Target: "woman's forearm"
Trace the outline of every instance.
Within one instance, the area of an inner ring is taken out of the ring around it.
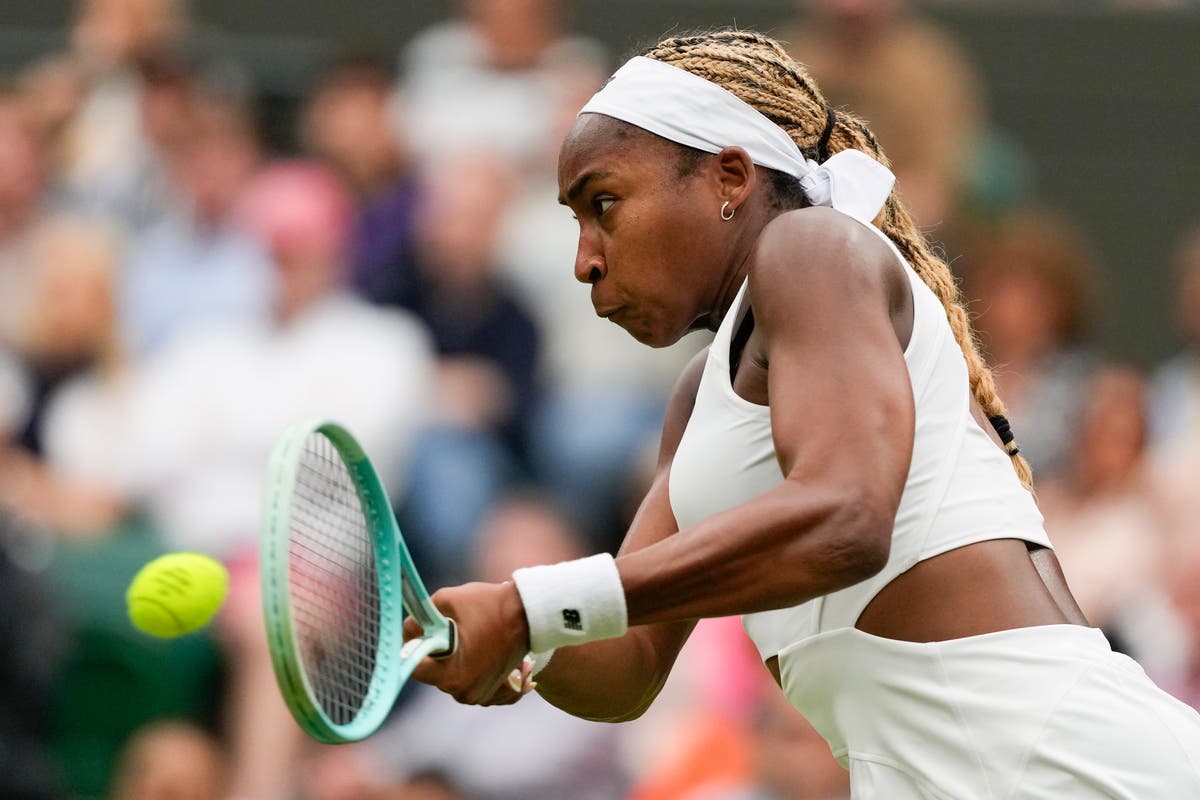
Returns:
[[[575,716],[596,721],[613,722],[628,721],[641,715],[657,695],[666,679],[677,654],[690,633],[695,622],[685,622],[666,625],[643,626],[629,631],[625,636],[572,647],[560,648],[536,679],[539,694],[550,703]]]
[[[576,716],[599,721],[624,721],[638,717],[656,697],[697,618],[748,613],[793,605],[855,583],[878,571],[886,560],[892,521],[866,498],[848,498],[845,493],[786,482],[731,512],[716,515],[696,526],[617,558],[631,627],[624,636],[560,649],[536,679],[539,693],[552,704]]]
[[[749,613],[791,606],[851,585],[874,575],[886,563],[894,512],[888,504],[825,485],[803,485],[788,480],[735,509],[718,514],[674,536],[616,559],[625,591],[629,625]]]

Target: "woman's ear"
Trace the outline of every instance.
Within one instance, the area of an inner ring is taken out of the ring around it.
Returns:
[[[729,203],[729,208],[735,210],[741,206],[756,185],[757,176],[755,167],[748,153],[742,147],[727,147],[717,154],[713,162],[713,176],[717,185],[720,201]]]

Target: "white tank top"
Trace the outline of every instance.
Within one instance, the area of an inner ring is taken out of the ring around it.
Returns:
[[[742,623],[765,661],[784,648],[822,632],[854,626],[862,611],[884,586],[922,560],[971,543],[998,538],[1017,538],[1050,547],[1041,515],[1030,492],[1021,485],[1008,458],[971,416],[967,366],[938,298],[907,263],[892,242],[879,229],[869,225],[903,263],[912,291],[914,310],[911,338],[904,354],[915,402],[915,431],[911,463],[895,520],[889,557],[884,569],[868,580],[793,607],[745,615]],[[672,464],[669,482],[670,503],[681,531],[714,514],[743,503],[773,487],[783,479],[773,442],[769,407],[751,403],[733,392],[729,368],[730,342],[749,283],[743,285],[710,346],[694,408]]]

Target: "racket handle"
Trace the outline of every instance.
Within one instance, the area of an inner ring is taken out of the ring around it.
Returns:
[[[430,653],[430,657],[436,660],[442,660],[450,657],[456,652],[458,644],[457,626],[453,619],[447,618],[446,620],[447,624],[448,642],[445,649]]]

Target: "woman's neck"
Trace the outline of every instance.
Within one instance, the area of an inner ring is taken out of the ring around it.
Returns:
[[[703,327],[715,331],[729,312],[743,284],[749,276],[753,266],[753,259],[759,238],[766,225],[781,213],[774,209],[756,209],[747,206],[744,221],[739,227],[730,248],[730,255],[725,261],[727,267],[717,285],[710,311],[706,316]]]

